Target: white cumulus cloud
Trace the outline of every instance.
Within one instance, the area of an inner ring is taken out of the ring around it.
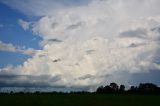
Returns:
[[[139,73],[145,73],[149,72],[153,70],[160,70],[160,57],[157,55],[160,53],[160,49],[159,45],[160,41],[160,21],[159,0],[113,0],[94,0],[87,5],[85,5],[60,9],[53,11],[54,14],[50,15],[46,12],[44,12],[44,16],[38,20],[33,23],[30,28],[33,32],[41,37],[44,40],[40,43],[43,49],[35,53],[33,57],[29,59],[22,65],[15,67],[10,67],[6,69],[1,69],[2,74],[8,74],[12,73],[18,75],[24,75],[41,76],[46,74],[50,76],[48,81],[50,86],[80,87],[88,87],[92,90],[99,85],[108,83],[114,81],[120,83],[129,84],[128,81],[134,79],[131,79],[132,74]],[[57,78],[56,81],[49,80],[51,78]],[[35,83],[42,80],[35,80],[34,84]]]

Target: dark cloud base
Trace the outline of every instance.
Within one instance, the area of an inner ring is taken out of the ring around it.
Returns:
[[[24,75],[1,75],[0,78],[0,90],[1,92],[6,91],[30,91],[28,92],[39,91],[49,92],[56,91],[64,91],[62,92],[69,91],[89,91],[91,87],[92,88],[95,88],[98,87],[93,85],[89,86],[75,86],[57,85],[52,85],[49,83],[47,82],[55,82],[61,79],[61,76],[54,76],[54,77],[47,75],[38,76]],[[127,78],[126,81],[130,84],[128,85],[137,85],[140,83],[153,83],[159,86],[160,84],[160,70],[152,70],[148,72],[131,74],[130,75],[131,76],[130,80],[127,81]],[[127,75],[127,74],[129,75],[129,73],[120,73],[118,74],[123,74]],[[85,76],[85,78],[92,77],[94,76]],[[113,75],[108,78],[113,77],[114,77],[114,75]],[[108,84],[110,83],[109,81]]]

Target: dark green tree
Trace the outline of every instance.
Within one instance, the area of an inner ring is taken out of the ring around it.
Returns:
[[[125,86],[124,85],[120,85],[119,91],[124,92],[125,90]]]
[[[119,87],[116,83],[112,82],[111,84],[110,82],[110,86],[113,91],[118,91]]]

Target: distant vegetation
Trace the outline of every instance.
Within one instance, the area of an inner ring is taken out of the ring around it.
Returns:
[[[136,93],[143,94],[141,93],[146,94],[152,94],[150,93],[155,94],[160,94],[160,87],[159,87],[156,85],[152,83],[140,83],[139,86],[131,86],[129,90],[125,90],[125,86],[123,85],[118,86],[116,83],[110,83],[110,85],[102,86],[101,86],[98,88],[97,89],[96,93],[101,93],[99,94],[103,93],[101,94],[110,93],[127,93],[125,94],[130,93],[128,94],[133,93],[134,93],[138,94]]]
[[[12,92],[14,91],[9,92],[5,93],[7,92],[0,92],[0,94],[96,94],[94,93],[99,94],[160,94],[160,87],[159,87],[156,85],[152,83],[140,83],[139,86],[132,86],[128,89],[126,91],[125,86],[126,85],[120,85],[120,86],[117,84],[113,82],[111,83],[109,84],[111,85],[102,86],[98,87],[96,91],[95,92],[79,91],[63,92],[58,92],[54,91],[50,92],[42,92],[38,91],[34,92],[24,92],[26,91],[22,92],[23,91],[19,92]]]
[[[33,93],[29,92],[22,92],[14,93],[16,92],[4,93],[0,93],[0,106],[48,106],[160,106],[160,100],[159,102],[160,94],[160,88],[154,84],[150,83],[147,83],[139,84],[139,86],[131,86],[129,90],[125,90],[125,86],[123,85],[118,86],[116,83],[110,83],[110,85],[102,86],[98,87],[96,91],[94,92],[87,92],[83,91],[79,92],[72,92],[68,93],[60,92],[40,92],[38,91]]]

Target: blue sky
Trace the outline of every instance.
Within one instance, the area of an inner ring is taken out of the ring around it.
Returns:
[[[159,8],[160,0],[154,0],[151,1],[147,0],[124,0],[126,1],[120,0],[53,0],[0,0],[0,75],[1,77],[0,82],[1,88],[10,87],[28,87],[32,88],[39,87],[52,87],[58,90],[58,88],[63,89],[70,90],[72,89],[77,90],[81,89],[91,91],[95,90],[99,86],[108,84],[111,82],[115,82],[129,86],[133,84],[135,85],[142,82],[151,82],[160,85],[160,78],[158,77],[160,74],[160,46],[159,48],[160,40],[160,6]]]
[[[23,14],[1,3],[0,4],[0,11],[1,15],[0,20],[0,25],[1,23],[2,27],[0,27],[0,40],[5,43],[12,43],[14,45],[21,46],[21,47],[25,46],[27,48],[41,49],[38,42],[42,39],[41,38],[35,35],[30,31],[26,31],[18,24],[18,20],[21,19],[28,20],[32,20],[36,17],[30,17]],[[2,68],[10,64],[14,65],[18,65],[23,63],[24,61],[30,57],[30,56],[18,53],[4,51],[0,51],[0,68]]]

